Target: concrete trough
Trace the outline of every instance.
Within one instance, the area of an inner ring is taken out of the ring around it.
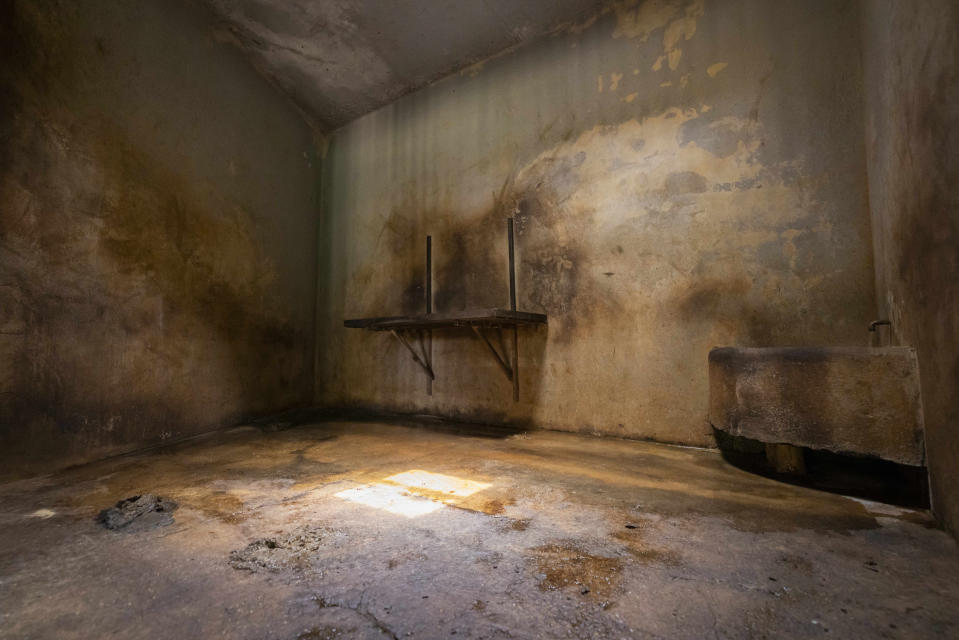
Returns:
[[[903,464],[920,466],[925,464],[922,411],[917,360],[913,348],[821,347],[750,348],[723,347],[711,350],[709,357],[709,420],[713,427],[728,433],[768,443],[786,444],[836,452],[873,456]]]

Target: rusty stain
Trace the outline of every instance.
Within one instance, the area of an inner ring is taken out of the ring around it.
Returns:
[[[652,546],[645,540],[643,527],[614,532],[613,537],[624,544],[633,558],[645,563],[658,563],[670,566],[680,565],[680,557],[678,553],[672,550]]]
[[[201,498],[199,503],[188,503],[184,506],[198,508],[206,515],[217,518],[228,524],[237,524],[246,520],[249,516],[244,511],[244,502],[236,496],[223,491],[215,491]]]
[[[535,563],[537,572],[543,576],[538,585],[542,591],[555,590],[573,587],[591,598],[608,599],[614,592],[620,580],[622,569],[622,559],[597,555],[586,550],[577,542],[564,540],[549,543],[530,549],[530,557]]]
[[[489,498],[485,497],[481,494],[477,494],[463,499],[458,499],[451,503],[453,507],[477,513],[496,516],[503,515],[506,511],[506,507],[511,506],[515,504],[515,498],[511,495],[504,495],[494,498]],[[442,498],[446,496],[438,496]]]

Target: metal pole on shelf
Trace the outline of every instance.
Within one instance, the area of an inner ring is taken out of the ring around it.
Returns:
[[[428,235],[426,239],[426,314],[432,314],[432,249],[431,236]],[[430,368],[432,369],[432,330],[427,330],[426,334],[427,344],[427,356]],[[433,388],[433,379],[428,376],[427,385],[427,391],[428,395],[432,396]]]
[[[510,307],[511,311],[516,311],[517,307],[516,302],[515,270],[514,239],[514,222],[512,216],[508,220],[508,248],[509,270],[509,285]],[[513,328],[512,342],[513,360],[511,364],[512,378],[513,402],[519,401],[519,381],[518,362],[519,358],[518,349],[518,326],[514,323]]]

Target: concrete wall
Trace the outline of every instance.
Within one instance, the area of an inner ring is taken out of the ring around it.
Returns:
[[[595,20],[454,76],[334,132],[324,159],[316,399],[322,403],[461,416],[694,444],[713,442],[706,424],[708,350],[715,345],[865,345],[876,307],[865,177],[858,3],[827,0],[654,0],[621,4]],[[342,329],[343,318],[421,311],[425,235],[433,235],[435,310],[507,305],[505,219],[516,217],[520,309],[548,312],[549,328],[521,336],[521,403],[511,404],[509,384],[480,343],[464,334],[442,334],[433,343],[437,380],[432,398],[426,395],[424,377],[402,346],[387,335]]]
[[[895,342],[917,348],[923,397],[927,450],[934,512],[954,532],[959,532],[959,6],[952,0],[863,0],[863,47],[869,187],[876,255],[877,288],[881,312],[891,320]]]
[[[2,3],[0,22],[0,467],[5,474],[41,470],[228,424],[244,414],[278,409],[310,401],[315,290],[315,172],[311,165],[312,134],[293,109],[226,44],[214,42],[206,20],[191,3],[162,0],[71,2],[25,0]]]

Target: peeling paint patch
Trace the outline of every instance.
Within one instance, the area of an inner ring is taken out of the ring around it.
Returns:
[[[646,41],[652,33],[659,29],[665,28],[680,10],[680,3],[673,0],[650,0],[643,2],[630,1],[621,2],[615,7],[616,19],[617,24],[613,33],[613,38],[638,38],[642,41]]]
[[[671,70],[675,70],[683,52],[678,48],[679,42],[690,40],[696,32],[697,20],[703,13],[703,0],[695,0],[685,7],[683,16],[671,22],[664,32],[663,41],[664,53],[668,56]]]
[[[725,62],[718,62],[711,65],[707,68],[707,73],[709,77],[714,78],[729,65]]]
[[[696,32],[698,18],[703,15],[704,7],[703,0],[694,0],[684,6],[679,2],[654,0],[640,3],[638,7],[630,4],[620,5],[616,10],[617,24],[612,37],[621,37],[638,38],[642,41],[646,41],[650,35],[659,29],[663,29],[663,52],[651,67],[655,71],[659,71],[665,61],[671,70],[677,70],[682,57],[681,42],[690,40]]]
[[[682,55],[682,50],[678,48],[672,48],[667,55],[669,67],[672,70],[676,70]]]

